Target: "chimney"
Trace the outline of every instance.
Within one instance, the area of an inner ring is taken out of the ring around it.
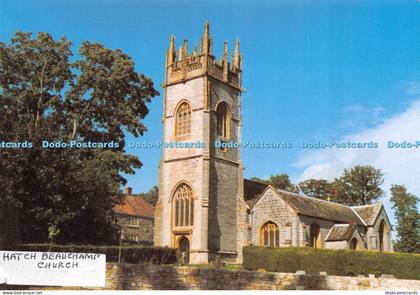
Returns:
[[[132,187],[126,187],[125,190],[125,194],[128,195],[132,195]]]

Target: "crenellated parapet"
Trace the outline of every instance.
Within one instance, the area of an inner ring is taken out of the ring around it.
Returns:
[[[169,48],[166,53],[166,61],[165,86],[182,82],[202,76],[208,75],[242,91],[242,58],[239,47],[239,39],[236,40],[235,49],[229,62],[228,53],[228,44],[225,40],[223,51],[223,57],[218,61],[213,54],[213,41],[210,35],[210,31],[208,22],[206,22],[204,28],[204,34],[200,41],[199,51],[195,44],[193,50],[189,53],[188,40],[185,39],[177,52],[175,48],[175,36],[171,35]]]

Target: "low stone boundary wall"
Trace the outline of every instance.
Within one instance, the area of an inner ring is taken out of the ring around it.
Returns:
[[[420,289],[420,280],[401,280],[386,276],[380,278],[370,277],[356,277],[328,276],[325,272],[318,275],[308,275],[301,271],[294,273],[282,273],[245,271],[234,271],[222,269],[193,267],[189,266],[157,265],[152,265],[107,263],[105,290],[389,290],[393,291],[400,290],[414,291]],[[91,288],[48,287],[32,286],[22,286],[0,285],[0,290],[91,290]],[[103,290],[101,287],[95,290]]]
[[[129,290],[174,290],[291,290],[362,290],[366,289],[387,290],[420,290],[420,280],[403,280],[387,277],[376,278],[370,277],[349,277],[321,275],[307,275],[302,272],[292,273],[280,273],[245,271],[233,271],[222,269],[190,267],[190,266],[148,265],[116,264],[110,262],[107,266],[107,282],[106,289]]]

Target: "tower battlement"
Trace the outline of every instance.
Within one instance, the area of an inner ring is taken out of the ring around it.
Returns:
[[[184,39],[183,45],[176,52],[175,45],[175,36],[171,35],[169,48],[166,53],[166,64],[165,81],[164,86],[170,85],[183,82],[202,76],[207,75],[224,82],[242,91],[241,85],[242,83],[242,56],[239,47],[239,39],[236,40],[235,49],[229,62],[228,53],[228,42],[224,41],[223,55],[218,62],[213,53],[213,40],[210,35],[209,23],[207,21],[204,26],[204,34],[200,41],[199,49],[194,45],[193,50],[189,53],[188,40]]]

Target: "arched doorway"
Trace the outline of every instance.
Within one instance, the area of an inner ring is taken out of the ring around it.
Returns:
[[[179,240],[178,245],[178,252],[180,257],[184,257],[183,258],[185,264],[189,264],[189,260],[190,244],[189,239],[184,236]]]
[[[387,242],[387,228],[385,223],[384,220],[382,220],[379,227],[379,249],[380,251],[384,251],[386,250]]]
[[[358,240],[356,238],[352,238],[354,239],[351,239],[349,246],[350,249],[355,250],[357,249]]]
[[[312,223],[310,227],[310,247],[317,248],[321,248],[320,228],[317,223]]]

